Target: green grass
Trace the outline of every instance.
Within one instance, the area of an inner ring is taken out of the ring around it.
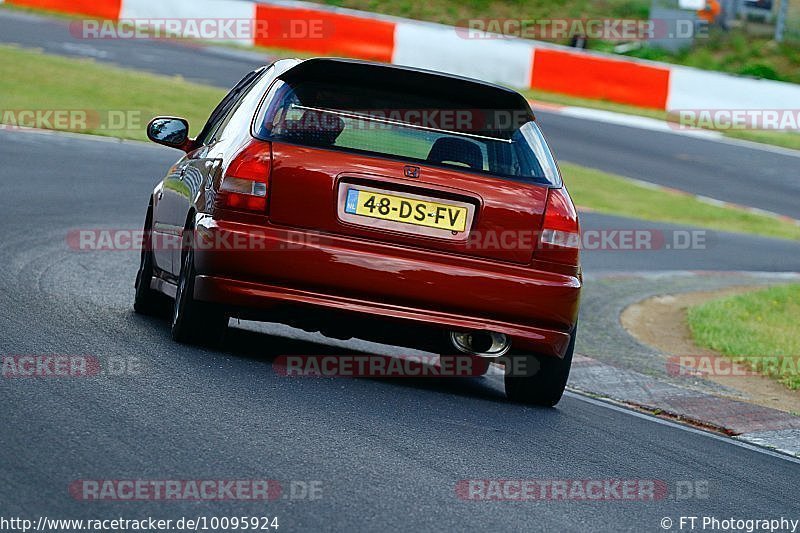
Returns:
[[[787,148],[800,150],[800,134],[792,132],[784,132],[765,130],[732,130],[724,133],[729,137]]]
[[[771,36],[749,35],[743,28],[726,32],[713,29],[706,38],[697,39],[694,47],[678,52],[671,52],[661,49],[645,47],[626,54],[633,57],[684,65],[701,69],[796,83],[800,83],[800,51],[797,41],[785,41],[779,44],[771,40]]]
[[[540,102],[566,106],[572,106],[583,107],[639,116],[668,121],[669,117],[666,111],[645,108],[602,100],[591,99],[560,94],[546,91],[529,89],[521,91],[523,95],[534,101],[533,109],[536,111],[535,102]]]
[[[355,121],[347,118],[348,125],[337,139],[335,145],[341,147],[359,149],[368,149],[373,152],[394,154],[398,156],[424,160],[430,151],[432,143],[416,134],[402,129],[389,129],[377,127],[370,128],[370,123],[363,121]]]
[[[145,129],[147,122],[155,115],[175,115],[187,118],[194,132],[201,129],[211,111],[225,94],[222,90],[188,82],[178,77],[169,77],[137,72],[98,64],[92,61],[58,57],[7,46],[0,46],[0,122],[13,125],[19,119],[21,110],[50,110],[86,112],[88,117],[85,129],[80,123],[52,124],[53,128],[137,140],[146,140]],[[121,116],[126,118],[118,125],[108,121]]]
[[[797,364],[800,359],[800,330],[797,326],[797,319],[800,314],[800,284],[773,287],[763,290],[719,299],[690,308],[688,314],[688,321],[694,340],[698,345],[710,348],[736,360],[746,362],[792,389],[800,389],[800,369]],[[765,364],[764,357],[779,358],[774,364]]]
[[[561,161],[560,166],[567,186],[577,205],[599,212],[654,221],[678,223],[718,230],[755,234],[796,240],[800,240],[800,226],[774,217],[752,213],[739,209],[708,204],[686,195],[654,189],[619,176]]]
[[[191,191],[187,183],[183,181],[178,181],[174,179],[169,179],[164,181],[163,188],[169,189],[176,192],[182,196],[188,198],[192,197]]]

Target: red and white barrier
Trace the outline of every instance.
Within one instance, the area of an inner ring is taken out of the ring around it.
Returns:
[[[594,99],[599,99],[656,109],[664,109],[668,98],[670,72],[668,68],[600,55],[555,49],[537,48],[533,54],[533,71],[530,83],[530,87],[547,91]]]
[[[257,40],[256,44],[325,55],[340,55],[387,62],[391,61],[394,48],[395,30],[395,23],[375,18],[360,16],[329,10],[321,10],[293,5],[258,4],[255,16],[259,22],[265,21],[272,30],[268,31],[268,37]],[[288,23],[293,20],[301,22],[300,27],[294,32]],[[314,32],[313,27],[322,28]],[[306,34],[305,29],[310,29]]]
[[[676,66],[670,66],[670,84],[666,110],[700,109],[719,110],[750,109],[754,110],[767,109],[776,109],[797,110],[800,106],[800,85],[769,80],[740,77],[692,68]]]
[[[146,0],[118,0],[122,3],[117,18],[126,20],[149,19],[162,19],[166,20],[175,19],[224,19],[255,20],[255,9],[253,3],[247,0],[166,0],[162,1]],[[239,44],[254,45],[253,38],[243,37],[233,40]]]
[[[473,39],[466,39],[463,34],[445,26],[407,21],[397,23],[395,30],[395,46],[391,61],[396,64],[424,68],[519,87],[527,87],[531,77],[532,61],[532,48],[530,43],[520,40],[495,39],[491,40]]]
[[[11,4],[110,19],[242,19],[265,25],[269,31],[235,40],[240,42],[322,55],[349,56],[441,71],[521,88],[532,88],[574,96],[671,111],[690,109],[796,109],[800,100],[800,85],[739,77],[720,73],[573,49],[532,40],[514,39],[490,39],[453,27],[293,1],[241,0],[4,0]],[[299,22],[300,32],[293,29]]]
[[[7,4],[72,14],[87,15],[100,18],[117,19],[120,13],[122,0],[5,0]]]

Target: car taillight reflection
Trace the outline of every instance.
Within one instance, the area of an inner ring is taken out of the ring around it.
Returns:
[[[545,214],[536,257],[540,260],[572,265],[578,265],[581,240],[579,223],[576,210],[565,188],[549,189]]]
[[[242,149],[232,161],[225,173],[220,186],[216,205],[220,208],[259,212],[266,212],[268,183],[271,169],[271,143],[254,140]]]

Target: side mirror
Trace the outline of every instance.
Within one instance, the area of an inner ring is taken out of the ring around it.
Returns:
[[[191,146],[192,141],[189,137],[189,128],[188,121],[182,118],[172,117],[156,117],[147,125],[147,135],[150,140],[156,143],[186,151]]]

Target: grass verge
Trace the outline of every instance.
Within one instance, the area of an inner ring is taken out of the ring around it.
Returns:
[[[209,113],[225,93],[221,90],[187,82],[181,79],[136,72],[103,65],[92,61],[45,55],[37,52],[0,46],[0,92],[3,96],[3,107],[0,111],[0,122],[14,123],[7,118],[19,118],[19,110],[59,110],[86,111],[101,122],[83,127],[50,128],[138,140],[146,140],[144,128],[151,117],[157,115],[178,115],[188,119],[195,133],[201,129]],[[732,208],[708,205],[688,196],[654,190],[626,178],[563,162],[562,167],[571,191],[578,204],[596,211],[657,221],[671,222],[729,231],[734,231],[800,240],[800,227],[785,221]],[[112,112],[133,118],[118,127],[107,123]]]
[[[779,218],[750,212],[733,207],[718,206],[705,203],[691,196],[674,192],[655,189],[620,176],[561,161],[560,166],[571,195],[578,205],[599,212],[654,221],[684,224],[718,230],[754,234],[796,240],[800,240],[800,226]]]
[[[800,353],[800,331],[797,327],[797,318],[800,314],[800,283],[773,287],[767,289],[715,300],[690,308],[688,312],[688,322],[694,340],[698,345],[710,348],[738,361],[746,363],[770,376],[793,390],[800,389],[800,369],[797,364]],[[769,364],[765,364],[765,357],[770,357]]]
[[[32,126],[146,141],[145,128],[151,117],[158,115],[174,115],[186,117],[195,133],[201,129],[211,111],[225,94],[222,90],[188,82],[181,78],[161,76],[102,65],[89,60],[66,58],[0,45],[0,92],[3,96],[0,111],[0,122],[9,125]],[[31,116],[31,112],[39,111],[39,117]],[[43,113],[57,111],[49,117]]]

